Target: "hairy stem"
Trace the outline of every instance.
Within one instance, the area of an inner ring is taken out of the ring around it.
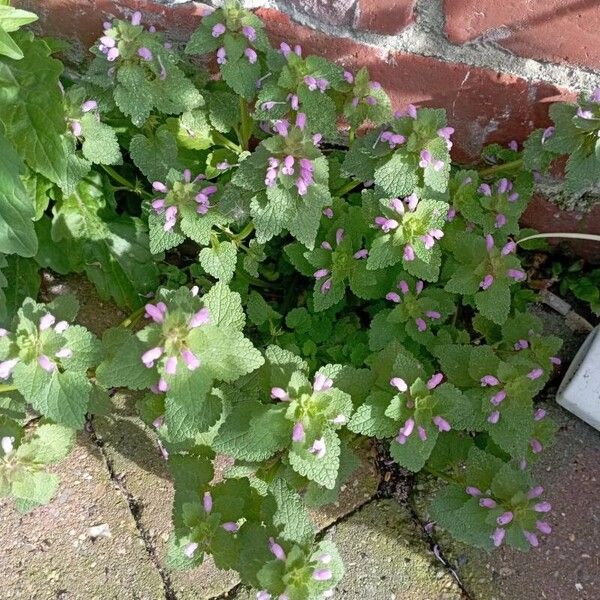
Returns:
[[[522,167],[523,163],[523,159],[516,159],[516,160],[502,164],[489,167],[482,169],[478,171],[481,177],[488,177],[496,175],[505,171],[511,171]]]

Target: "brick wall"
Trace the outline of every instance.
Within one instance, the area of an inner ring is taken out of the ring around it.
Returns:
[[[591,90],[600,83],[600,0],[251,0],[245,3],[256,10],[265,21],[274,43],[284,40],[302,44],[306,52],[323,54],[349,68],[367,65],[374,79],[381,81],[391,95],[396,109],[410,102],[420,106],[444,107],[447,111],[449,123],[456,128],[455,159],[464,162],[475,160],[484,144],[496,142],[522,141],[532,129],[547,125],[547,104],[562,99],[571,99],[581,90]],[[182,0],[18,0],[14,3],[37,11],[44,31],[65,37],[74,43],[71,58],[79,61],[100,30],[102,22],[108,18],[126,16],[135,10],[143,10],[145,22],[164,28],[173,40],[185,39],[210,7],[206,4]],[[572,213],[565,218],[558,206],[539,200],[528,221],[541,229],[600,230],[600,204],[592,214]]]

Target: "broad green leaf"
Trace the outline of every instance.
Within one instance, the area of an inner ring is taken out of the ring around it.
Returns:
[[[234,242],[221,242],[216,248],[208,247],[204,248],[200,251],[199,258],[200,263],[206,272],[227,284],[232,278],[235,271],[237,259],[237,250]]]

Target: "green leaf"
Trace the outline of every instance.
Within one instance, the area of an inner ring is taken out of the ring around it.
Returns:
[[[57,475],[40,472],[33,472],[23,471],[17,480],[13,482],[11,492],[15,499],[16,506],[19,511],[24,512],[31,510],[37,506],[47,504],[55,494],[58,488],[59,483],[59,479]]]
[[[15,368],[13,375],[14,384],[27,401],[38,411],[60,424],[79,429],[83,427],[91,388],[87,375],[70,371],[61,373],[56,369],[50,374],[37,365],[37,361],[29,364],[19,363]]]
[[[285,540],[307,546],[313,543],[315,535],[315,529],[302,498],[294,491],[284,479],[278,478],[270,485],[269,490],[274,497],[277,504],[277,511],[273,518],[273,525],[282,527],[280,536]]]
[[[245,318],[240,295],[236,292],[231,291],[225,283],[221,282],[217,282],[203,298],[204,305],[209,308],[211,319],[211,324],[221,327],[225,327],[237,330],[242,330],[245,324]]]
[[[203,248],[200,252],[199,259],[201,265],[205,271],[214,277],[221,280],[227,284],[232,278],[235,271],[237,259],[237,250],[236,245],[232,242],[227,241],[219,243],[216,248],[210,247]]]
[[[0,26],[7,32],[12,32],[16,31],[24,25],[29,24],[38,20],[37,16],[35,13],[12,7],[7,2],[3,2],[4,5],[0,6]]]
[[[400,197],[407,196],[412,193],[417,184],[416,170],[415,166],[406,155],[399,152],[395,152],[392,157],[375,171],[375,182],[385,193],[391,197]]]
[[[81,118],[82,134],[84,138],[82,149],[84,157],[92,163],[112,165],[123,163],[120,149],[116,134],[112,127],[98,120],[95,115],[91,113],[87,113]]]
[[[35,215],[34,206],[21,181],[20,177],[25,171],[24,164],[0,129],[0,253],[10,254],[15,253],[25,257],[34,256],[37,251],[37,239],[32,220]]]
[[[215,451],[232,456],[238,460],[253,461],[262,461],[269,458],[279,451],[291,444],[291,435],[292,423],[285,418],[285,407],[272,407],[251,401],[243,401],[235,405],[224,423],[220,428],[218,435],[213,445]]]
[[[276,321],[282,317],[282,316],[269,305],[259,293],[253,290],[249,295],[246,309],[251,322],[258,326],[262,325],[268,321]]]
[[[52,464],[57,463],[64,459],[70,452],[75,442],[75,431],[70,428],[55,424],[46,423],[41,425],[35,430],[34,434],[25,441],[21,443],[15,452],[15,458],[20,461],[29,463],[40,464]]]
[[[502,325],[507,319],[509,315],[511,302],[511,297],[509,283],[505,280],[500,280],[496,279],[490,288],[484,291],[477,292],[475,295],[475,302],[478,309],[484,317],[488,318],[498,325]]]
[[[326,448],[326,452],[324,456],[319,458],[313,453],[309,452],[308,448],[300,444],[294,444],[290,450],[289,455],[289,459],[290,465],[296,472],[314,482],[326,488],[331,489],[335,486],[339,467],[340,447],[340,440],[336,433],[330,429],[323,430],[323,437]]]
[[[23,258],[17,255],[11,255],[6,258],[6,266],[2,268],[2,273],[10,283],[4,293],[4,304],[0,295],[0,315],[6,315],[7,320],[13,317],[22,304],[23,300],[28,297],[36,298],[40,288],[40,277],[39,268],[36,262],[32,259]]]
[[[63,69],[60,61],[52,58],[49,46],[42,39],[34,39],[33,34],[27,33],[17,33],[15,38],[24,54],[23,59],[16,61],[0,57],[0,119],[5,125],[7,137],[30,168],[63,188],[67,188],[68,172],[68,164],[66,148],[61,137],[66,130],[66,123],[61,92],[59,86],[59,77]]]
[[[131,139],[130,146],[130,155],[135,164],[150,181],[164,181],[170,169],[177,168],[178,164],[177,157],[177,145],[172,133],[167,128],[159,128],[154,136],[148,137],[142,134],[137,134]]]
[[[15,60],[19,60],[23,58],[23,53],[19,47],[5,30],[2,26],[2,23],[0,19],[0,55],[3,55]]]

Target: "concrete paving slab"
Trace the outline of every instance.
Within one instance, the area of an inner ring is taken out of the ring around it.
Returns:
[[[80,434],[76,447],[69,457],[51,469],[61,478],[60,489],[51,503],[24,515],[16,511],[11,501],[7,499],[0,500],[0,600],[165,600],[163,583],[140,535],[126,499],[111,480],[102,455],[87,434]],[[104,526],[92,533],[109,532],[110,536],[90,537],[90,528]]]

